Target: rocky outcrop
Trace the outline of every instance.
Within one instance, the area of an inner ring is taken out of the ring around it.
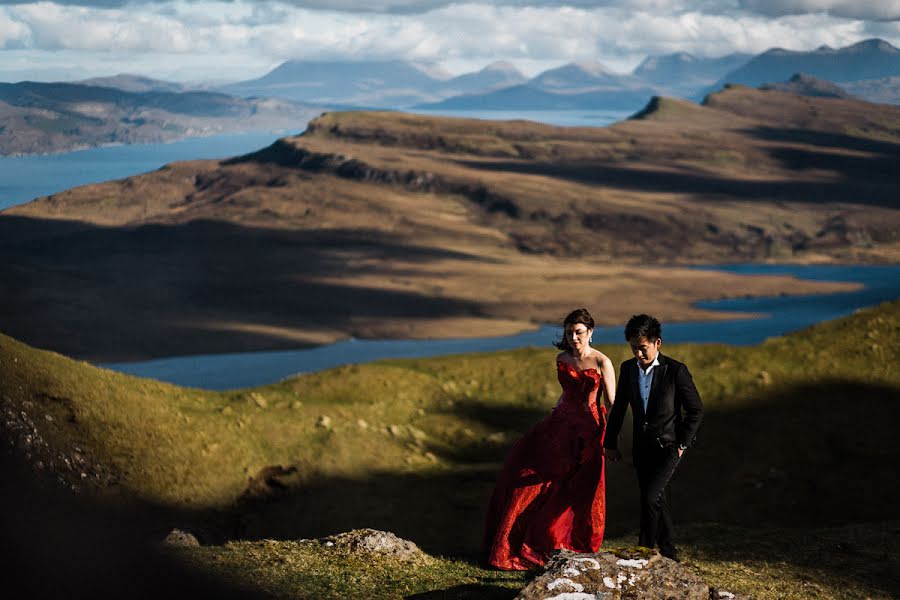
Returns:
[[[482,183],[473,181],[455,181],[432,173],[413,170],[394,170],[377,168],[357,158],[338,154],[314,152],[283,138],[262,150],[222,162],[227,165],[248,162],[256,162],[303,170],[315,173],[326,173],[342,178],[361,182],[401,186],[410,191],[463,196],[489,213],[502,213],[514,219],[520,216],[519,207],[512,199],[498,193]]]
[[[720,598],[743,599],[747,597],[712,588],[692,571],[678,563],[646,549],[639,548],[630,550],[590,554],[580,554],[562,550],[548,562],[543,573],[530,582],[517,596],[515,600],[617,600],[621,599],[662,600],[716,600]]]
[[[373,554],[403,560],[420,560],[428,557],[419,549],[415,543],[401,538],[390,532],[366,528],[354,530],[323,538],[319,542],[325,546],[354,553]]]

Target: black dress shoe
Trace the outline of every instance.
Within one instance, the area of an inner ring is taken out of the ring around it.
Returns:
[[[661,555],[675,562],[679,563],[681,562],[676,551],[660,551]]]

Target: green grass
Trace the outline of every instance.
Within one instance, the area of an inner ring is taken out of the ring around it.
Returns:
[[[685,545],[684,562],[707,580],[725,590],[740,590],[760,598],[812,598],[855,599],[895,597],[900,586],[900,542],[900,521],[877,524],[867,523],[828,528],[747,529],[708,524],[697,524],[680,527],[680,537]]]
[[[900,567],[900,522],[885,526],[859,525],[828,529],[755,530],[710,524],[695,524],[679,528],[684,545],[683,563],[719,589],[740,591],[761,598],[859,599],[892,597],[885,589],[896,589]],[[490,571],[470,561],[424,555],[414,560],[401,561],[384,557],[353,554],[343,549],[329,548],[314,540],[286,541],[264,540],[231,542],[213,547],[174,550],[174,554],[199,569],[236,585],[261,590],[276,598],[344,598],[351,595],[369,598],[483,598],[512,599],[534,573]],[[624,536],[606,540],[607,550],[632,548],[633,536]]]
[[[275,385],[221,393],[187,389],[109,372],[0,337],[0,398],[5,406],[28,413],[52,448],[79,448],[115,475],[118,484],[106,494],[145,502],[155,516],[154,526],[188,526],[213,546],[182,552],[190,562],[280,597],[339,597],[345,584],[395,597],[512,597],[524,579],[479,568],[478,556],[485,505],[506,450],[522,432],[548,412],[558,397],[552,348],[372,363],[301,376]],[[673,484],[673,506],[686,561],[714,585],[763,597],[818,598],[898,596],[896,522],[889,522],[900,491],[895,469],[900,460],[894,429],[900,420],[899,301],[749,348],[718,345],[664,346],[664,351],[689,364],[707,409],[698,447],[690,449]],[[362,527],[385,529],[412,540],[432,557],[414,569],[404,570],[348,556],[328,557],[297,541]],[[637,525],[635,481],[631,467],[622,463],[608,468],[608,543],[615,547],[633,544]],[[625,345],[601,348],[617,363],[628,355]],[[274,465],[294,469],[276,474]]]
[[[264,540],[233,542],[220,546],[192,550],[180,549],[175,553],[203,570],[236,584],[262,590],[276,598],[336,598],[357,597],[374,598],[425,597],[484,598],[512,598],[527,582],[529,574],[518,572],[500,572],[483,568],[466,561],[422,556],[416,559],[403,561],[374,555],[360,555],[340,549],[330,549],[314,541],[285,541]]]

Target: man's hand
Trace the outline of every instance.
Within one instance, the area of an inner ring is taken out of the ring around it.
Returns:
[[[679,458],[682,456],[685,450],[684,448],[678,447],[677,450]]]
[[[604,454],[607,460],[613,462],[617,462],[622,459],[622,454],[618,449],[610,448],[604,448]]]

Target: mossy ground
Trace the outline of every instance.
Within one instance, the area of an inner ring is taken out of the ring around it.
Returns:
[[[744,592],[758,598],[862,599],[894,597],[890,590],[897,590],[900,568],[900,522],[884,525],[858,525],[827,529],[801,529],[757,530],[709,524],[693,524],[679,528],[684,563],[718,589]],[[343,598],[355,596],[370,598],[439,598],[454,599],[481,598],[512,599],[535,573],[488,570],[473,561],[425,556],[420,560],[399,561],[384,557],[360,555],[326,547],[315,541],[288,541],[262,540],[230,542],[222,546],[178,550],[174,553],[198,568],[237,585],[262,590],[276,598]],[[633,535],[608,539],[603,547],[614,552],[633,552]]]
[[[339,597],[344,589],[361,590],[370,597],[512,597],[525,576],[484,570],[478,561],[483,513],[499,465],[513,441],[552,407],[558,397],[551,348],[413,360],[394,360],[330,370],[255,389],[217,393],[186,389],[109,372],[0,337],[0,397],[5,406],[28,412],[49,444],[57,449],[79,446],[116,475],[111,497],[137,499],[150,508],[152,531],[171,526],[194,527],[208,547],[179,551],[189,562],[279,597]],[[819,598],[890,597],[900,594],[896,521],[889,522],[900,490],[895,472],[900,456],[893,433],[900,414],[900,372],[896,342],[900,327],[900,301],[751,347],[692,345],[664,347],[664,351],[689,364],[707,408],[699,445],[689,450],[673,484],[673,504],[685,562],[716,586],[763,597]],[[433,558],[412,570],[329,553],[294,541],[361,527],[383,528],[415,542]],[[609,546],[633,545],[637,523],[635,481],[628,465],[610,465],[607,482]],[[602,347],[617,362],[628,355],[625,346]]]
[[[238,585],[251,585],[278,598],[339,598],[354,597],[377,598],[512,598],[527,582],[529,574],[521,572],[499,572],[459,559],[435,558],[424,555],[420,560],[400,561],[391,558],[356,554],[345,551],[326,548],[314,541],[260,541],[231,542],[219,547],[192,549],[180,549],[177,553],[203,570],[209,571]]]

